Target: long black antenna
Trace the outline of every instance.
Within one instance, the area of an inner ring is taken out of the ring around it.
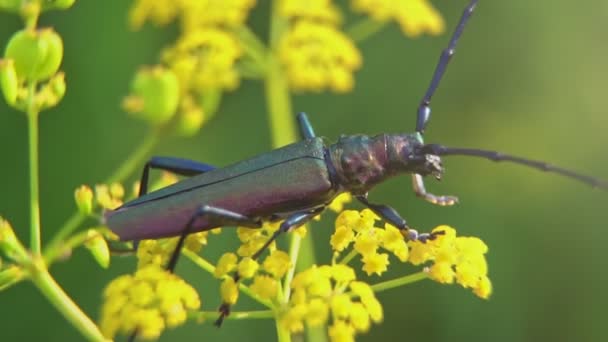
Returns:
[[[445,156],[448,155],[461,155],[478,157],[488,159],[497,162],[505,161],[522,165],[543,171],[557,174],[583,182],[593,187],[608,190],[608,182],[597,178],[582,174],[566,169],[562,168],[540,161],[527,159],[494,151],[465,148],[454,148],[436,144],[427,144],[422,149],[433,154]]]
[[[437,88],[444,74],[448,64],[451,58],[455,53],[456,44],[462,33],[466,24],[477,4],[478,0],[472,0],[465,9],[457,26],[451,38],[447,48],[443,50],[436,67],[430,84],[424,96],[419,105],[418,109],[416,127],[416,132],[421,134],[423,133],[430,118],[431,111],[430,104],[431,99]]]

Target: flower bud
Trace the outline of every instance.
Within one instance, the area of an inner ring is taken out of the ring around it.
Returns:
[[[62,99],[65,94],[66,88],[65,79],[65,75],[62,71],[54,75],[53,75],[51,79],[40,89],[36,95],[36,99],[38,108],[44,109],[56,106]]]
[[[63,44],[61,38],[56,32],[51,29],[34,30],[26,29],[13,34],[5,50],[5,57],[14,59],[17,76],[19,80],[36,81],[45,80],[57,72],[63,56]]]
[[[110,261],[110,253],[109,248],[106,241],[100,233],[92,229],[87,232],[88,238],[84,245],[91,253],[99,265],[103,268],[108,268]]]
[[[19,85],[13,59],[0,59],[0,87],[6,101],[9,105],[13,105],[16,103]]]
[[[161,124],[166,122],[172,118],[176,111],[179,101],[179,86],[177,77],[172,71],[160,66],[143,69],[137,73],[132,84],[132,94],[125,101],[123,107],[128,111],[134,112],[143,119],[153,124]]]
[[[92,212],[93,202],[92,204],[93,197],[93,193],[90,187],[85,185],[81,185],[80,187],[76,189],[74,194],[77,207],[81,214],[87,215]]]
[[[26,257],[26,253],[24,248],[21,243],[16,236],[12,227],[9,222],[0,217],[0,251],[2,251],[5,256],[18,262],[22,261]]]

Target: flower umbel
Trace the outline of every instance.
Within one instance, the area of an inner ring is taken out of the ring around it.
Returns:
[[[354,85],[353,72],[360,68],[362,62],[360,53],[352,41],[345,35],[333,26],[309,20],[300,20],[294,24],[282,39],[279,48],[279,56],[285,70],[291,88],[298,91],[319,91],[329,89],[338,92],[346,92],[351,90]]]
[[[431,261],[435,262],[428,269],[430,277],[440,283],[451,283],[456,282],[466,288],[471,288],[477,296],[486,299],[491,295],[491,283],[487,275],[488,268],[485,256],[489,248],[479,239],[475,237],[457,237],[454,229],[448,226],[439,226],[432,232],[444,232],[435,239],[424,243],[417,241],[408,242],[411,248],[411,255],[410,262],[416,265]]]
[[[187,311],[198,309],[201,304],[197,293],[193,288],[177,276],[155,265],[149,265],[137,271],[134,275],[125,275],[115,279],[107,286],[104,292],[104,303],[102,307],[100,325],[103,334],[109,338],[114,338],[118,333],[125,334],[130,334],[137,330],[138,335],[147,339],[156,339],[166,327],[175,327],[184,323],[187,317]]]
[[[402,262],[409,262],[415,266],[431,262],[427,269],[430,278],[441,283],[450,284],[455,281],[466,288],[472,288],[475,294],[482,298],[487,299],[491,293],[491,283],[487,275],[487,263],[485,258],[488,248],[481,240],[475,237],[458,237],[454,229],[448,226],[440,226],[434,229],[435,237],[424,242],[418,241],[405,242],[403,233],[390,224],[384,224],[384,229],[375,226],[378,217],[367,208],[360,212],[349,210],[343,211],[337,218],[335,224],[335,230],[330,242],[334,250],[334,260],[352,244],[353,249],[341,262],[348,262],[354,254],[359,254],[363,263],[363,270],[369,275],[373,274],[380,275],[387,270],[389,263],[389,254],[378,252],[379,247],[389,252]]]
[[[335,264],[335,265],[314,266],[296,275],[292,283],[293,295],[279,317],[280,324],[293,333],[302,331],[305,324],[314,327],[329,323],[328,333],[331,341],[353,341],[356,333],[365,332],[369,329],[371,322],[378,323],[382,320],[382,308],[368,284],[356,280],[354,270],[346,265]]]

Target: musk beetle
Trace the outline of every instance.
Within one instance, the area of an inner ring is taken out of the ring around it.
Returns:
[[[415,134],[382,134],[374,136],[358,135],[342,136],[335,144],[327,145],[316,135],[304,112],[297,115],[302,140],[264,154],[220,168],[189,160],[167,157],[154,157],[144,166],[139,197],[106,214],[105,219],[109,228],[125,241],[180,236],[179,242],[166,267],[171,272],[175,266],[186,236],[191,233],[223,226],[239,226],[259,228],[265,220],[284,220],[279,229],[252,258],[257,258],[277,236],[304,224],[323,211],[336,196],[343,192],[348,192],[386,221],[401,229],[407,239],[424,241],[436,237],[431,233],[421,233],[409,228],[406,222],[396,210],[386,205],[368,202],[367,195],[369,190],[388,178],[402,174],[411,174],[415,194],[433,204],[448,206],[458,202],[455,196],[438,196],[427,192],[422,178],[429,175],[439,179],[443,176],[442,156],[462,155],[515,163],[575,179],[595,187],[608,189],[608,182],[545,163],[487,150],[447,147],[442,145],[424,143],[423,135],[431,114],[430,102],[451,58],[454,54],[457,42],[478,1],[472,0],[465,9],[447,47],[441,54],[429,86],[418,107]],[[149,169],[160,169],[191,177],[165,188],[147,193]],[[224,307],[218,325],[230,309]]]

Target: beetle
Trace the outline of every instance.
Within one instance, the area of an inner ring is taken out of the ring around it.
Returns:
[[[423,135],[431,115],[431,100],[455,51],[456,45],[479,0],[472,0],[466,7],[446,48],[441,54],[429,86],[418,107],[415,133],[408,134],[350,135],[340,137],[336,143],[327,145],[322,138],[316,136],[306,114],[300,113],[296,117],[303,140],[222,168],[189,160],[169,157],[154,157],[144,166],[139,197],[104,215],[107,226],[124,241],[180,236],[179,242],[166,267],[173,272],[186,235],[222,226],[240,226],[259,229],[264,221],[283,220],[280,227],[261,249],[251,256],[255,259],[280,235],[304,224],[323,211],[338,194],[348,192],[383,219],[401,230],[407,239],[424,241],[435,238],[440,233],[420,233],[410,228],[400,214],[390,206],[368,201],[368,193],[373,187],[389,178],[402,174],[411,174],[415,194],[428,202],[442,206],[451,206],[459,201],[456,196],[437,196],[426,191],[423,178],[430,175],[440,180],[444,172],[441,156],[462,155],[515,163],[575,179],[595,187],[608,189],[608,182],[542,162],[481,149],[456,148],[424,143]],[[147,192],[150,169],[161,169],[190,177],[168,187],[152,192]],[[218,325],[229,312],[229,307],[222,307]]]

